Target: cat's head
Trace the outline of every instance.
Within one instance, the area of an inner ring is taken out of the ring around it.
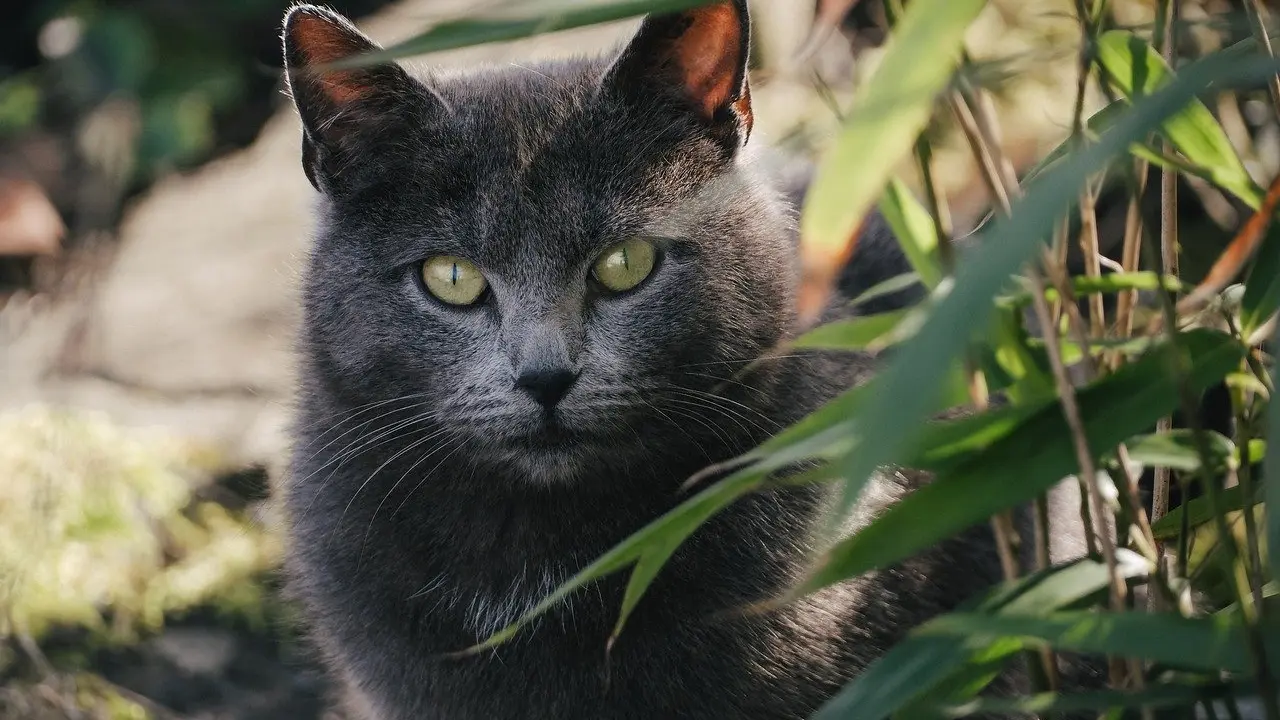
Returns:
[[[790,323],[794,274],[788,212],[772,191],[754,181],[742,155],[753,124],[747,70],[749,27],[745,0],[735,0],[647,19],[624,49],[607,57],[491,68],[463,74],[411,74],[396,64],[359,68],[331,64],[377,47],[342,17],[312,6],[297,6],[285,19],[284,42],[290,89],[303,122],[303,167],[322,197],[320,227],[306,280],[305,349],[308,381],[347,407],[413,397],[428,422],[457,444],[454,462],[473,462],[546,483],[617,471],[762,426],[750,394],[727,378],[784,336]]]

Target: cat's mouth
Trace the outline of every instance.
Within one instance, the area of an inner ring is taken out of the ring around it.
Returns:
[[[537,428],[513,439],[512,444],[523,450],[563,451],[578,448],[590,442],[592,438],[591,434],[567,427],[561,422],[553,418],[544,422]]]

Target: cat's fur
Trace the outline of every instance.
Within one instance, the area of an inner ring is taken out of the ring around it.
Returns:
[[[626,579],[620,574],[570,598],[508,644],[474,657],[449,657],[515,619],[578,569],[683,499],[679,485],[705,465],[739,454],[872,372],[871,357],[781,357],[735,378],[748,362],[796,333],[793,207],[754,173],[745,149],[751,122],[746,73],[746,4],[738,0],[648,21],[622,54],[414,79],[395,66],[314,72],[305,68],[374,47],[342,18],[311,6],[294,8],[285,23],[286,63],[304,127],[304,166],[323,197],[306,284],[295,453],[287,493],[292,586],[315,637],[360,712],[377,720],[803,718],[912,627],[1000,579],[987,529],[976,529],[900,566],[863,577],[766,615],[720,614],[778,594],[798,575],[811,548],[810,528],[825,499],[819,487],[776,490],[747,497],[715,517],[675,554],[610,650],[605,650]],[[608,296],[589,279],[590,264],[606,247],[633,235],[660,238],[664,256],[651,277],[632,293]],[[427,295],[417,278],[420,262],[436,253],[465,256],[484,270],[492,290],[475,308],[449,308]],[[840,289],[848,295],[907,268],[882,226],[870,226]],[[555,410],[555,429],[512,379],[528,367],[570,367],[581,375]],[[859,523],[919,481],[915,475],[890,473],[878,480],[861,505]]]

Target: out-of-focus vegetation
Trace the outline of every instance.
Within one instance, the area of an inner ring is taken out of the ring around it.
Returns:
[[[166,613],[180,612],[213,600],[231,610],[258,612],[262,599],[256,579],[277,562],[277,547],[258,525],[235,516],[219,503],[198,498],[195,491],[218,468],[217,457],[187,443],[117,427],[104,418],[81,412],[34,406],[21,411],[0,414],[0,475],[21,480],[0,485],[0,574],[6,580],[0,600],[0,635],[22,634],[37,639],[53,627],[78,626],[115,641],[135,638],[138,632],[159,629]]]
[[[166,170],[191,166],[217,151],[246,144],[275,105],[271,96],[278,82],[278,21],[289,0],[228,0],[224,2],[69,0],[39,0],[13,3],[5,8],[0,39],[0,137],[78,123],[82,142],[119,142],[119,170],[131,186],[149,181]],[[335,3],[344,11],[359,15],[384,4],[373,0]],[[85,120],[95,116],[114,126],[97,129]],[[116,137],[94,137],[97,131]]]
[[[202,607],[214,608],[232,621],[266,626],[272,619],[265,578],[278,562],[279,547],[261,518],[253,520],[202,494],[221,461],[207,450],[163,435],[125,430],[94,414],[34,406],[0,415],[0,513],[0,637],[6,641],[0,652],[0,678],[17,671],[20,666],[37,669],[35,684],[56,699],[50,712],[66,710],[67,703],[104,712],[106,717],[143,717],[138,706],[91,672],[40,676],[51,671],[41,647],[53,648],[57,667],[84,666],[92,649],[126,645],[160,631],[166,619]],[[42,693],[21,692],[22,680],[0,692],[0,717],[35,701]],[[55,632],[64,640],[46,643]]]

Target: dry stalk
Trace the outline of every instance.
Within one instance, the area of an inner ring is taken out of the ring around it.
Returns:
[[[1161,271],[1163,276],[1178,277],[1177,234],[1177,173],[1164,167],[1161,171],[1160,245]],[[1159,26],[1159,48],[1167,64],[1172,68],[1176,65],[1175,27],[1178,17],[1178,5],[1176,0],[1160,0],[1157,12],[1157,22]],[[1156,467],[1154,479],[1151,520],[1155,522],[1168,513],[1172,475],[1168,467]],[[1164,417],[1157,422],[1156,433],[1163,434],[1172,430],[1172,417]],[[1185,553],[1180,549],[1178,561],[1179,572],[1185,573],[1186,563]],[[1171,144],[1165,139],[1162,144],[1163,152],[1172,152]],[[1176,329],[1171,321],[1168,330],[1175,333]],[[1185,548],[1185,543],[1180,543],[1180,548]]]
[[[1117,570],[1116,548],[1108,527],[1100,521],[1106,514],[1096,468],[1088,443],[1074,390],[1063,361],[1046,298],[1044,281],[1037,270],[1029,268],[1027,273],[1032,292],[1033,309],[1045,333],[1046,347],[1065,418],[1071,431],[1073,445],[1094,518],[1100,519],[1097,534],[1101,541],[1102,554],[1110,576],[1109,591],[1110,605],[1116,612],[1124,610],[1127,589]],[[984,180],[1006,215],[1010,213],[1013,195],[1021,191],[1009,164],[1002,154],[992,126],[980,104],[972,102],[965,92],[957,90],[951,93],[949,101],[978,161]],[[1119,665],[1111,663],[1111,681],[1117,688],[1123,684],[1123,671]],[[1064,301],[1064,307],[1071,304]]]

